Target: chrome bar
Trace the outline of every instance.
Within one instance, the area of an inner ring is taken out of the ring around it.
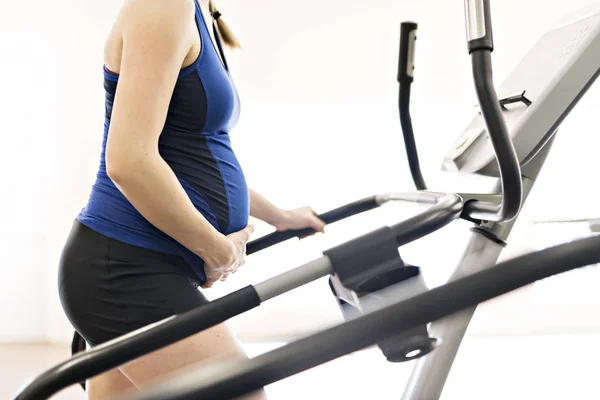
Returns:
[[[471,41],[484,38],[487,32],[486,27],[485,12],[483,0],[465,0],[465,19],[466,25],[467,41],[471,42]]]
[[[333,273],[331,262],[328,257],[323,256],[306,264],[274,277],[258,284],[254,285],[256,291],[262,303],[285,293]]]
[[[401,201],[414,203],[426,205],[434,205],[438,203],[441,199],[447,195],[446,193],[433,192],[425,191],[416,191],[414,192],[398,192],[382,194],[376,196],[376,202],[380,205],[393,201]]]

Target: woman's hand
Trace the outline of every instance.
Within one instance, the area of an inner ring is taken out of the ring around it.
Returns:
[[[272,225],[279,231],[295,230],[299,229],[310,228],[320,233],[324,233],[325,225],[326,225],[323,221],[319,219],[315,211],[310,206],[291,210],[280,210],[280,214],[277,218],[273,220]]]
[[[240,267],[245,263],[246,249],[246,245],[254,231],[254,225],[248,225],[242,230],[231,234],[227,236],[224,242],[224,248],[215,251],[211,258],[205,257],[205,264],[204,268],[206,277],[206,281],[201,288],[210,288],[219,280],[224,281]]]
[[[311,228],[317,232],[324,232],[325,223],[318,218],[314,210],[310,207],[306,207],[290,210],[283,210],[277,207],[267,200],[261,195],[250,188],[250,215],[275,227],[279,231],[296,230],[306,228]]]

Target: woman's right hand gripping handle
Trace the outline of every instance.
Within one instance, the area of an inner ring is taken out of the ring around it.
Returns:
[[[244,264],[245,260],[247,243],[254,231],[254,225],[249,225],[240,231],[231,234],[227,236],[222,249],[217,249],[213,252],[207,253],[204,257],[205,264],[204,268],[206,277],[206,282],[201,286],[204,288],[211,288],[216,282],[220,280],[224,281],[240,267]]]

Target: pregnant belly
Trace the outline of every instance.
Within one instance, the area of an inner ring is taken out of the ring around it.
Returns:
[[[217,163],[222,179],[227,201],[228,225],[223,233],[228,234],[242,229],[248,224],[250,207],[249,200],[249,192],[244,173],[237,158],[234,153],[231,146],[229,135],[222,134],[207,137],[207,145]]]

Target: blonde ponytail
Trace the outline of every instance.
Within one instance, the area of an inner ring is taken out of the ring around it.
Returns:
[[[226,45],[231,48],[241,48],[240,44],[238,40],[230,28],[223,20],[220,14],[215,5],[213,0],[209,0],[209,10],[212,16],[216,22],[218,32],[221,38]]]

